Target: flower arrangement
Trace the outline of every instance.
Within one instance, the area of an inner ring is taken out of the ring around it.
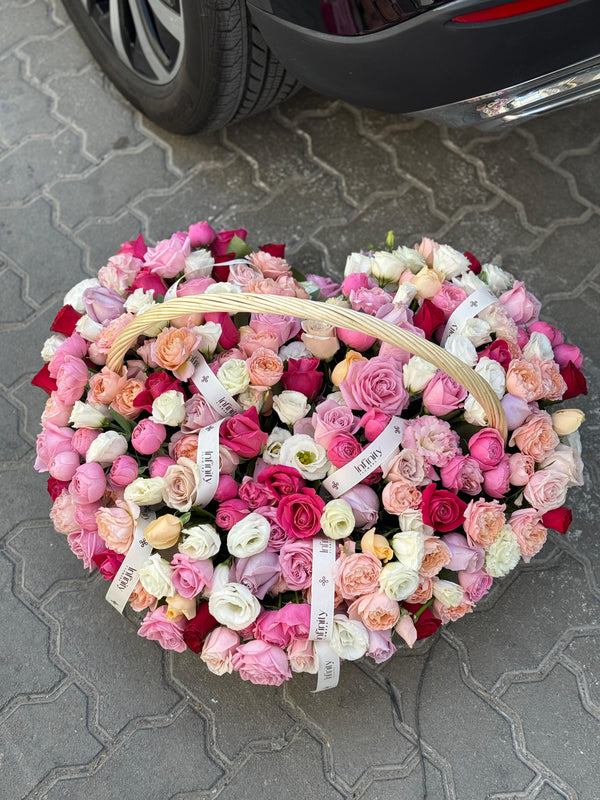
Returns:
[[[335,684],[340,661],[369,656],[378,663],[390,658],[401,640],[409,645],[472,611],[494,582],[541,550],[549,527],[565,533],[572,515],[564,504],[568,488],[583,483],[578,429],[584,415],[576,409],[551,410],[554,404],[587,392],[579,348],[565,343],[559,329],[539,320],[540,302],[503,269],[427,239],[413,248],[395,247],[391,234],[383,250],[350,254],[341,286],[317,275],[301,276],[287,265],[283,245],[265,245],[252,252],[244,230],[216,232],[204,221],[148,249],[142,237],[124,244],[95,277],[79,283],[67,294],[41,352],[46,364],[32,382],[49,393],[37,442],[36,470],[49,473],[52,523],[88,571],[97,568],[110,584],[106,599],[117,608],[146,612],[137,633],[175,651],[193,650],[216,675],[237,671],[242,679],[277,686],[296,672],[319,673],[319,689]],[[390,341],[390,331],[406,337],[406,348]],[[291,305],[299,314],[270,311]]]

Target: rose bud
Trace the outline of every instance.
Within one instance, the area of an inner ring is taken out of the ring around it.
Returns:
[[[552,425],[556,433],[560,436],[566,436],[578,430],[578,429],[585,419],[584,413],[578,409],[561,409],[551,414],[552,420]]]
[[[166,549],[176,544],[178,540],[183,526],[181,521],[177,516],[170,514],[166,514],[159,517],[148,525],[144,532],[144,536],[149,544],[156,550],[161,550]]]

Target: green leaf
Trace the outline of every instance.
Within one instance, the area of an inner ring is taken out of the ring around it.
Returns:
[[[292,277],[296,279],[299,283],[307,280],[306,276],[299,270],[295,267],[291,267]]]
[[[128,419],[117,412],[113,408],[109,408],[109,412],[118,426],[123,432],[127,438],[131,438],[132,431],[135,426],[134,422]]]
[[[242,258],[252,252],[252,250],[243,239],[236,235],[234,235],[231,240],[227,248],[229,253],[234,253],[238,258]]]

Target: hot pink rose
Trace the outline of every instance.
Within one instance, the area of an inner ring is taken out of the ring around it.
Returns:
[[[351,361],[345,381],[341,381],[340,388],[345,401],[349,408],[367,411],[373,408],[390,415],[399,414],[408,404],[408,394],[404,386],[402,369],[393,362],[379,356],[366,361]]]
[[[484,471],[499,464],[504,455],[504,440],[497,430],[490,428],[485,428],[472,436],[469,440],[468,445],[471,456],[476,460]]]
[[[190,255],[191,250],[190,239],[187,235],[181,232],[177,232],[171,236],[170,240],[160,240],[154,248],[149,248],[144,256],[144,265],[149,268],[152,273],[164,278],[174,278],[176,275],[184,270],[186,257]]]
[[[166,426],[146,418],[137,423],[132,432],[131,439],[131,444],[136,451],[145,455],[150,455],[156,452],[165,440],[167,435]]]
[[[277,505],[278,501],[277,495],[270,488],[267,484],[256,482],[249,476],[245,476],[239,486],[239,498],[246,503],[251,510],[255,510],[259,507],[267,505]]]
[[[364,429],[365,436],[369,442],[373,441],[380,435],[390,422],[391,417],[375,408],[371,408],[368,412],[364,414],[360,420],[360,424]]]
[[[352,410],[344,406],[341,406],[333,400],[327,400],[317,405],[314,413],[311,418],[314,429],[314,437],[316,442],[326,448],[328,448],[331,441],[337,433],[346,433],[353,434],[359,429],[361,422],[352,412]]]
[[[240,677],[255,684],[278,686],[291,677],[291,673],[287,655],[283,649],[263,641],[253,640],[239,646],[233,655],[232,660],[233,669],[239,672]]]
[[[300,539],[310,538],[318,533],[321,528],[320,520],[326,503],[316,494],[315,489],[305,488],[302,492],[290,495],[282,498],[277,508],[277,519],[288,535]]]
[[[257,456],[266,444],[268,434],[260,429],[257,410],[254,406],[241,413],[227,419],[222,423],[219,432],[219,442],[228,447],[243,458],[251,458]]]
[[[260,600],[264,599],[265,595],[275,586],[281,575],[279,556],[274,552],[267,550],[246,558],[235,558],[230,573],[230,580],[245,586]]]
[[[220,475],[219,482],[214,497],[215,500],[220,503],[226,500],[234,499],[238,493],[238,483],[229,475]]]
[[[463,406],[468,394],[467,390],[444,372],[438,371],[434,377],[429,381],[423,393],[423,402],[428,411],[435,416],[441,417],[454,411]]]
[[[442,285],[440,290],[431,298],[431,302],[443,311],[447,321],[453,312],[467,297],[466,291],[446,281]]]
[[[554,360],[558,363],[561,368],[565,368],[571,361],[579,370],[583,365],[583,356],[579,348],[573,345],[561,343],[554,348]]]
[[[188,231],[191,247],[194,248],[207,247],[212,243],[216,236],[216,232],[207,221],[200,221],[189,226]]]
[[[421,508],[424,523],[432,527],[435,531],[446,532],[453,531],[463,523],[463,517],[467,505],[453,493],[442,489],[437,489],[435,483],[426,485],[422,495]]]
[[[167,290],[167,285],[160,276],[151,272],[149,268],[142,268],[137,274],[130,288],[132,292],[139,288],[143,289],[145,291],[152,291],[156,297],[156,295],[164,295]]]
[[[267,611],[259,616],[254,627],[254,633],[257,638],[283,648],[287,647],[295,639],[307,639],[310,627],[311,606],[307,604],[288,603],[281,608],[273,611]]]
[[[478,571],[483,567],[485,555],[485,551],[481,546],[474,544],[469,544],[467,538],[460,533],[456,532],[446,534],[441,537],[443,541],[449,549],[451,554],[451,560],[447,565],[448,569],[455,572],[462,571],[470,573]]]
[[[312,575],[312,542],[306,540],[294,539],[283,544],[280,551],[280,564],[282,577],[290,590],[296,591],[306,589],[311,585]]]
[[[536,321],[529,325],[528,329],[530,333],[535,332],[540,332],[547,336],[553,348],[554,348],[564,342],[563,336],[559,329],[543,321]]]
[[[217,511],[215,520],[217,525],[225,530],[229,530],[239,521],[251,513],[247,505],[240,499],[231,499],[221,503]]]
[[[366,273],[352,273],[346,277],[342,283],[340,288],[343,295],[349,297],[351,292],[362,288],[373,287],[375,286]]]
[[[197,596],[206,588],[210,589],[212,585],[213,573],[214,572],[213,565],[210,559],[200,560],[193,559],[189,555],[182,553],[176,553],[173,557],[171,563],[173,571],[171,576],[174,588],[182,597],[191,598]]]
[[[92,462],[83,464],[77,468],[72,478],[69,490],[76,503],[92,503],[98,501],[103,496],[106,489],[106,479],[103,468],[97,462]]]
[[[282,383],[285,390],[297,391],[303,394],[311,401],[315,399],[321,388],[323,381],[323,373],[318,370],[320,363],[320,359],[316,358],[307,358],[297,359],[290,358],[287,362],[287,369],[282,376]]]
[[[92,560],[105,580],[110,580],[112,581],[124,560],[124,554],[118,554],[111,550],[107,549],[100,552],[95,553]]]
[[[184,652],[187,648],[183,638],[183,632],[187,624],[187,620],[183,614],[174,620],[167,619],[166,614],[169,606],[163,605],[152,611],[148,612],[138,630],[138,635],[151,640],[156,640],[164,649],[173,650],[177,652]]]
[[[470,495],[476,495],[480,494],[483,481],[483,474],[478,463],[474,458],[467,456],[457,455],[453,460],[440,469],[440,476],[444,487],[454,492],[461,491]]]
[[[473,572],[461,571],[458,572],[458,582],[465,591],[468,599],[471,603],[475,603],[488,593],[494,580],[482,569]]]
[[[282,465],[268,466],[261,470],[257,477],[258,482],[267,486],[274,492],[279,499],[294,494],[301,492],[306,486],[306,482],[295,468]]]

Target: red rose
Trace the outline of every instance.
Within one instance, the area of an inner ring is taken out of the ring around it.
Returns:
[[[76,324],[83,315],[78,312],[70,305],[65,305],[58,312],[50,328],[51,331],[63,334],[66,336],[70,336],[75,332]]]
[[[327,452],[327,456],[335,467],[340,468],[349,462],[361,453],[363,449],[359,442],[352,434],[343,432],[334,436],[329,445]]]
[[[132,254],[135,258],[142,259],[146,252],[147,248],[142,233],[134,240],[128,241],[122,244],[117,254],[128,253]]]
[[[305,481],[300,474],[295,468],[282,465],[269,466],[262,470],[257,477],[258,482],[266,485],[280,498],[301,492],[306,486]]]
[[[48,395],[57,390],[57,383],[55,379],[50,376],[48,363],[44,365],[34,377],[31,381],[31,385],[35,386],[44,390]]]
[[[446,322],[444,312],[429,300],[425,299],[413,318],[413,324],[424,331],[426,339],[431,339],[433,333]]]
[[[144,268],[138,272],[130,288],[130,292],[134,292],[136,289],[140,288],[146,291],[152,291],[156,295],[165,295],[168,287],[161,277],[151,272],[149,268]]]
[[[195,617],[188,622],[183,632],[183,638],[186,645],[195,653],[199,653],[202,649],[205,639],[212,630],[217,627],[219,623],[208,611],[208,602],[202,602],[198,608]]]
[[[229,246],[232,239],[236,236],[244,241],[246,240],[247,232],[245,229],[239,229],[235,230],[223,230],[218,233],[211,244],[210,249],[211,253],[214,257],[226,255],[230,253]]]
[[[214,256],[215,264],[211,276],[216,282],[226,282],[229,276],[229,262],[236,257],[234,253],[227,253],[220,256]]]
[[[480,261],[472,253],[468,252],[464,252],[464,256],[466,257],[469,262],[471,271],[478,275],[481,271],[482,267]]]
[[[424,639],[435,633],[441,624],[441,620],[433,616],[432,608],[429,606],[421,613],[418,619],[415,623],[417,634],[417,639]],[[418,604],[403,603],[404,607],[412,614],[416,613],[422,606]]]
[[[479,357],[487,357],[496,361],[506,370],[512,359],[510,351],[506,342],[501,339],[497,339],[480,352]]]
[[[424,523],[441,532],[448,532],[453,531],[460,527],[464,520],[464,511],[468,505],[453,493],[445,489],[437,490],[435,483],[429,483],[423,491],[421,506],[422,514]]]
[[[571,360],[567,365],[560,370],[561,375],[567,385],[567,389],[562,399],[564,400],[573,398],[582,394],[587,395],[588,392],[586,379],[583,374],[575,365]]]
[[[240,338],[239,331],[229,313],[225,312],[211,312],[204,315],[207,322],[212,322],[220,324],[222,328],[222,332],[218,343],[226,350],[235,347],[238,343]]]
[[[49,477],[47,481],[47,490],[52,500],[55,501],[60,494],[61,494],[63,490],[68,489],[71,481],[61,481],[53,477]]]
[[[253,406],[251,408],[224,421],[221,426],[219,434],[220,443],[227,446],[243,458],[251,458],[257,456],[265,445],[269,435],[260,429],[257,408]]]
[[[259,251],[265,252],[274,257],[281,258],[285,258],[285,244],[279,244],[269,243],[260,246]]]
[[[562,534],[566,533],[572,521],[572,510],[564,506],[563,506],[556,509],[551,510],[542,515],[542,521],[543,525],[557,531]]]
[[[322,386],[323,380],[323,373],[316,370],[320,363],[320,359],[316,358],[305,358],[297,360],[290,358],[288,361],[288,367],[282,376],[282,383],[285,390],[297,391],[303,394],[311,401],[315,399]]]
[[[321,517],[325,507],[325,503],[316,493],[314,489],[306,488],[302,492],[284,497],[277,509],[277,521],[289,536],[299,539],[305,539],[316,535],[321,529]]]
[[[155,372],[149,374],[145,382],[143,391],[136,395],[133,401],[134,406],[151,412],[154,399],[155,399],[165,392],[171,390],[183,392],[183,388],[181,382],[165,372]]]
[[[126,556],[123,554],[119,554],[111,550],[106,550],[92,556],[92,560],[98,568],[104,579],[112,581]]]

